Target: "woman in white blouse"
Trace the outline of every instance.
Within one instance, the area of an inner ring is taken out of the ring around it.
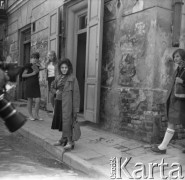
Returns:
[[[52,95],[51,90],[50,92],[51,82],[55,80],[55,78],[57,75],[57,64],[58,64],[56,55],[55,51],[49,51],[47,57],[48,59],[46,63],[46,76],[48,83],[49,95],[52,106],[53,108],[54,106],[54,95]]]

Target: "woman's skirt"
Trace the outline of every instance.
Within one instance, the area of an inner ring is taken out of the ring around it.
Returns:
[[[52,124],[51,129],[59,129],[57,130],[62,131],[63,124],[62,121],[62,101],[60,100],[55,99],[54,112],[54,114]]]

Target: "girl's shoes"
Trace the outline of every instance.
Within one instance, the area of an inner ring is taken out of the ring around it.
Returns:
[[[43,118],[37,117],[36,116],[35,120],[43,121]]]
[[[151,149],[152,151],[160,154],[166,154],[166,149],[162,150],[161,151],[158,147],[158,145],[154,145]]]
[[[74,149],[74,144],[75,146],[74,142],[69,142],[65,145],[67,146],[64,146],[64,150],[70,150]]]
[[[35,121],[36,119],[32,117],[28,117],[28,120]]]
[[[67,142],[67,138],[63,138],[61,139],[52,145],[57,146],[66,146]]]
[[[52,145],[56,146],[60,146],[62,144],[60,143],[62,142],[58,141]]]

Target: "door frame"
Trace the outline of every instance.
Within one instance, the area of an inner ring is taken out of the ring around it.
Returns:
[[[70,59],[73,66],[73,71],[75,75],[76,73],[76,69],[77,51],[77,28],[76,30],[77,24],[76,19],[80,12],[87,12],[88,5],[88,1],[86,0],[82,1],[79,1],[67,4],[65,6],[66,12],[65,10],[66,24],[65,29],[66,34],[65,35],[66,39],[65,44],[66,42],[65,47],[66,47],[65,50],[66,57]],[[75,53],[70,53],[73,52]]]
[[[25,45],[24,38],[24,33],[29,30],[30,30],[30,40],[29,40],[25,43],[29,43],[30,42],[31,44],[31,24],[29,24],[19,30],[18,36],[19,38],[19,58],[18,65],[23,66],[24,66],[24,43]],[[19,77],[18,79],[17,77],[17,91],[16,95],[17,99],[21,99],[22,97],[22,90],[23,92],[22,84]],[[30,53],[31,51],[31,46],[30,48]]]

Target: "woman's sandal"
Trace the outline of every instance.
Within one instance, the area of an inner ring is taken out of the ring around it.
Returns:
[[[31,121],[35,121],[36,119],[32,117],[28,117],[27,119]]]
[[[67,138],[63,138],[61,139],[52,145],[57,146],[66,146],[67,142]]]
[[[52,145],[56,146],[61,146],[61,144],[60,140],[58,141]]]
[[[67,146],[64,146],[64,150],[70,150],[74,149],[75,144],[73,143],[75,142],[69,142],[65,145]]]

